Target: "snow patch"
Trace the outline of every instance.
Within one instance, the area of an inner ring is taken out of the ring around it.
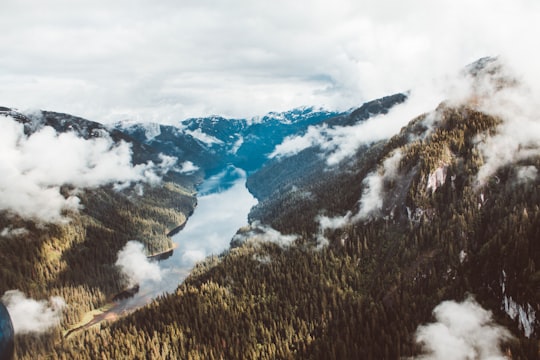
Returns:
[[[199,167],[194,164],[193,162],[189,161],[184,161],[180,166],[180,173],[189,174],[199,170]]]
[[[531,304],[527,303],[524,305],[519,304],[510,296],[506,294],[507,273],[503,270],[500,282],[501,289],[503,294],[502,307],[508,316],[513,320],[517,320],[519,328],[523,331],[524,335],[529,338],[533,335],[536,321],[536,312]]]
[[[191,136],[197,140],[210,146],[216,144],[223,144],[223,141],[222,141],[217,138],[207,134],[203,132],[202,131],[202,130],[198,128],[194,130],[185,130],[186,134]]]
[[[448,166],[444,164],[442,165],[441,165],[433,172],[428,176],[427,189],[427,191],[431,189],[432,195],[439,187],[443,186],[446,180]]]
[[[141,125],[144,127],[145,133],[147,140],[151,140],[160,135],[161,133],[161,128],[159,124],[155,123],[148,123]]]

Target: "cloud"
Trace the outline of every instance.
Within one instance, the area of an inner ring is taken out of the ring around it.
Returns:
[[[223,142],[215,137],[212,136],[205,133],[199,128],[198,128],[194,130],[187,130],[183,131],[187,134],[190,135],[197,140],[207,145],[222,144]]]
[[[359,207],[357,212],[349,211],[343,216],[330,217],[321,215],[318,215],[316,219],[319,225],[319,229],[318,240],[322,246],[326,245],[328,241],[324,235],[325,230],[334,230],[339,229],[351,224],[377,216],[383,207],[384,195],[384,186],[385,182],[395,179],[398,175],[399,165],[403,155],[399,149],[393,152],[383,160],[382,166],[368,174],[363,180],[363,191],[361,197],[358,202]]]
[[[145,281],[161,281],[162,277],[162,272],[158,264],[149,260],[148,259],[144,251],[144,245],[137,241],[127,241],[125,246],[118,252],[115,265],[119,267],[123,275],[127,278],[129,288]]]
[[[337,0],[333,2],[300,0],[294,4],[281,0],[270,3],[233,0],[226,3],[215,0],[192,2],[161,1],[159,6],[146,0],[106,2],[102,0],[81,0],[75,4],[65,0],[39,1],[5,0],[0,17],[0,24],[5,52],[0,60],[0,96],[7,106],[44,108],[67,112],[101,121],[131,119],[172,123],[188,117],[215,114],[236,117],[247,117],[312,104],[347,109],[365,101],[439,80],[443,81],[464,64],[486,55],[504,55],[531,80],[538,79],[538,51],[531,47],[540,28],[538,21],[540,6],[535,0],[516,0],[442,1],[416,0],[403,4],[387,1],[369,1]]]
[[[512,73],[515,78],[520,82],[512,86],[508,86],[498,91],[490,93],[480,105],[481,110],[489,114],[499,117],[503,122],[497,126],[496,135],[479,137],[478,146],[484,158],[484,162],[479,171],[477,177],[478,183],[482,184],[500,168],[506,165],[540,155],[540,102],[539,93],[533,91],[531,87]],[[503,66],[507,64],[502,62]]]
[[[124,188],[135,182],[158,183],[165,172],[175,165],[176,158],[161,156],[161,163],[156,165],[150,162],[133,166],[131,162],[131,145],[124,142],[114,143],[112,139],[105,135],[87,140],[81,138],[70,132],[58,133],[51,127],[45,126],[31,135],[25,135],[23,125],[10,117],[0,116],[0,171],[0,210],[11,211],[23,217],[48,222],[63,221],[62,210],[77,210],[80,205],[75,191],[65,196],[60,193],[60,186],[69,185],[76,188],[89,188],[112,184],[118,189]]]
[[[517,168],[517,177],[519,181],[525,182],[534,181],[538,176],[538,169],[534,166],[522,166]]]
[[[322,230],[330,229],[333,230],[341,228],[351,223],[352,216],[352,212],[348,211],[346,215],[342,216],[333,217],[329,217],[321,215],[318,215],[316,219],[319,224],[319,228]]]
[[[296,235],[285,235],[269,226],[263,224],[258,221],[255,221],[249,225],[249,227],[243,231],[238,233],[232,238],[231,243],[238,245],[247,242],[256,244],[268,242],[277,244],[282,247],[287,247],[294,243],[294,241],[299,237]]]
[[[184,161],[180,166],[180,172],[183,173],[191,173],[196,171],[200,168],[190,161]]]
[[[325,142],[325,140],[329,138],[328,132],[328,128],[325,124],[320,126],[309,126],[305,134],[300,136],[296,135],[289,136],[284,139],[281,144],[277,145],[274,150],[269,156],[269,158],[279,158],[292,156],[310,147],[319,146]]]
[[[384,178],[377,172],[372,172],[366,176],[366,177],[363,181],[364,189],[360,201],[360,208],[358,214],[353,217],[354,220],[366,219],[372,214],[381,210],[383,205],[383,182]]]
[[[366,145],[389,138],[396,134],[415,117],[436,107],[439,102],[443,99],[442,92],[432,92],[431,89],[423,88],[412,92],[406,101],[391,108],[388,114],[375,116],[352,126],[338,126],[331,129],[325,125],[309,127],[305,135],[288,137],[280,144],[275,149],[268,157],[277,158],[291,156],[309,147],[317,146],[326,155],[326,161],[329,166],[335,165],[344,160],[354,155],[360,147]]]
[[[506,359],[500,349],[501,342],[511,339],[509,331],[494,322],[491,312],[484,309],[471,297],[460,303],[453,301],[445,301],[438,305],[433,311],[436,321],[435,323],[419,326],[416,332],[416,341],[423,346],[424,354],[416,359],[443,359],[447,360],[486,359]]]
[[[2,297],[2,301],[6,306],[10,315],[13,324],[14,330],[16,334],[42,333],[47,331],[60,324],[62,317],[62,312],[66,305],[64,299],[60,297],[51,297],[49,301],[43,300],[38,301],[27,297],[24,293],[18,290],[10,290],[5,292]]]

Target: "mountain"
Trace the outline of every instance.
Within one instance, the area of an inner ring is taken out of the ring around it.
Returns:
[[[250,172],[255,171],[264,164],[276,145],[282,142],[285,137],[305,130],[309,126],[343,114],[342,113],[309,107],[303,107],[280,113],[270,113],[262,117],[249,119],[230,119],[217,116],[202,118],[193,118],[181,121],[177,126],[124,122],[117,123],[115,128],[124,132],[141,142],[160,150],[162,153],[182,159],[188,159],[208,177],[222,171],[230,164]]]
[[[490,351],[499,355],[498,346],[512,359],[529,359],[538,357],[539,272],[536,267],[540,254],[537,244],[540,215],[538,204],[540,153],[534,145],[511,147],[516,153],[497,162],[497,143],[510,143],[508,131],[514,125],[512,117],[500,117],[489,112],[487,94],[474,94],[462,101],[441,103],[434,111],[413,118],[393,138],[366,143],[335,162],[335,153],[319,143],[304,147],[296,153],[285,152],[253,174],[250,180],[264,203],[251,215],[252,223],[239,231],[233,240],[235,248],[218,258],[213,257],[198,265],[174,294],[167,295],[129,316],[104,328],[92,342],[93,349],[78,341],[74,351],[87,357],[116,354],[132,357],[179,358],[221,358],[382,359],[407,358],[420,354],[424,347],[414,341],[417,328],[432,319],[432,311],[441,301],[469,299],[472,293],[478,302],[493,313],[494,320],[510,329],[513,337],[503,336],[488,347]],[[312,130],[311,135],[337,134],[338,128],[349,126],[348,131],[358,131],[350,117],[332,121],[344,124],[333,128],[329,125]],[[307,178],[286,182],[296,166],[313,169]],[[480,339],[499,330],[484,316]],[[446,329],[449,323],[469,324],[466,313],[458,313],[460,320],[445,319],[438,329]],[[303,162],[304,152],[318,154],[320,164],[313,166]],[[470,348],[478,357],[483,348],[472,343]],[[496,85],[494,96],[505,90]],[[272,189],[264,192],[265,181]],[[276,183],[270,174],[281,179]]]
[[[449,99],[426,113],[394,123],[402,104],[407,106],[407,94],[397,94],[364,104],[359,109],[332,117],[310,118],[309,112],[249,120],[229,120],[218,117],[185,120],[179,127],[135,124],[120,124],[114,128],[161,152],[193,163],[206,176],[231,164],[250,169],[247,184],[260,203],[250,212],[250,222],[233,237],[230,250],[199,263],[174,293],[164,295],[137,311],[114,322],[33,349],[54,357],[82,358],[371,359],[429,358],[436,351],[426,344],[439,336],[427,335],[428,321],[438,320],[434,327],[442,335],[444,346],[451,340],[452,349],[467,345],[467,356],[521,359],[538,358],[539,350],[540,273],[535,265],[540,261],[539,232],[540,227],[539,188],[540,146],[534,129],[534,120],[523,120],[530,104],[524,100],[519,84],[495,58],[485,58],[467,67],[463,74],[471,88],[457,99]],[[451,326],[455,325],[470,332],[458,339]],[[476,318],[480,318],[480,330],[471,335]],[[85,202],[101,203],[103,198],[91,196]],[[33,357],[29,350],[20,357]],[[452,310],[441,315],[441,307]]]
[[[0,183],[0,295],[15,289],[38,299],[60,295],[67,304],[61,324],[67,328],[80,321],[86,313],[106,304],[127,285],[125,277],[115,265],[116,255],[129,240],[139,240],[148,255],[171,249],[172,241],[168,235],[182,226],[196,205],[195,186],[198,179],[175,168],[173,159],[167,158],[156,149],[137,141],[129,135],[94,122],[65,114],[44,111],[27,115],[4,106],[0,110],[3,179]],[[37,341],[35,335],[17,335],[16,340],[16,352],[18,357],[33,356],[43,351],[42,342],[62,335],[56,330]],[[34,319],[29,322],[37,328],[40,321]],[[43,310],[44,316],[51,316],[51,310]]]

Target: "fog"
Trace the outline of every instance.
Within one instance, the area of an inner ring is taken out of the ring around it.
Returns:
[[[491,312],[484,309],[471,297],[462,302],[445,301],[438,305],[433,311],[436,322],[425,325],[419,326],[416,332],[416,341],[421,344],[425,354],[415,358],[429,360],[460,360],[473,359],[484,360],[507,359],[501,350],[501,345],[505,340],[509,340],[511,336],[508,330],[494,322]]]
[[[66,304],[63,298],[55,296],[48,300],[36,300],[29,298],[22,292],[18,290],[10,290],[5,292],[1,299],[6,306],[10,315],[13,325],[14,330],[16,334],[42,333],[47,331],[54,327],[59,325],[62,318],[62,310],[65,308]]]
[[[157,164],[151,162],[132,166],[132,154],[130,144],[123,142],[115,143],[107,134],[86,140],[71,132],[57,133],[51,126],[45,126],[30,135],[25,135],[23,124],[8,116],[0,116],[0,194],[0,210],[7,210],[22,217],[44,222],[59,222],[64,220],[63,210],[77,211],[80,207],[77,190],[110,184],[119,190],[139,181],[156,185],[160,182],[162,174],[175,166],[176,158],[161,156],[161,163]],[[62,185],[69,185],[73,190],[66,196],[59,192]],[[193,170],[193,166],[186,165],[188,170]]]
[[[128,241],[124,247],[118,252],[115,265],[119,267],[121,272],[125,276],[129,288],[145,281],[161,281],[162,277],[162,273],[158,264],[149,260],[144,250],[144,245],[137,241]]]

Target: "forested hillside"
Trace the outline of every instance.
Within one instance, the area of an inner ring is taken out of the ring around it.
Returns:
[[[84,314],[111,301],[112,297],[127,286],[127,280],[123,277],[115,263],[118,251],[130,240],[137,240],[142,243],[148,256],[172,248],[172,242],[168,234],[183,225],[195,206],[195,182],[197,178],[172,171],[163,174],[159,183],[136,183],[118,188],[114,184],[79,188],[67,182],[58,187],[59,196],[67,200],[76,196],[78,208],[64,208],[60,215],[46,214],[41,218],[39,212],[26,213],[9,209],[0,211],[0,294],[16,289],[32,299],[47,299],[58,295],[67,305],[62,311],[61,326],[41,335],[17,335],[15,352],[19,358],[37,358],[62,338],[61,329],[66,329],[79,322]],[[62,143],[66,138],[76,144],[77,139],[103,138],[111,142],[109,152],[114,156],[120,142],[129,143],[133,156],[130,163],[123,167],[128,170],[148,161],[159,161],[159,153],[147,146],[136,142],[127,135],[116,131],[109,133],[102,125],[68,115],[48,112],[27,116],[5,108],[5,121],[16,121],[24,125],[25,134],[20,134],[18,147],[14,149],[22,154],[27,148],[22,149],[34,139],[52,134],[51,139]],[[69,157],[68,153],[55,160],[59,163],[66,161],[63,156]],[[39,197],[44,193],[38,189],[34,194]],[[29,167],[27,176],[31,178],[33,169]],[[95,171],[99,171],[99,164],[92,165]],[[54,195],[55,187],[49,187],[49,191]],[[43,164],[47,167],[54,168],[54,164]],[[43,148],[43,152],[56,150]],[[21,200],[26,195],[20,193]]]
[[[479,148],[491,137],[497,136],[503,119],[482,112],[470,105],[452,106],[442,103],[436,110],[412,120],[397,136],[358,152],[338,174],[320,173],[321,179],[294,190],[310,194],[302,199],[289,195],[265,204],[255,216],[284,234],[297,234],[292,238],[253,223],[251,228],[240,229],[232,251],[200,264],[174,294],[167,295],[132,315],[98,330],[91,331],[56,346],[55,356],[69,358],[211,358],[396,359],[421,354],[422,346],[413,340],[418,326],[431,321],[431,310],[443,300],[463,300],[472,294],[481,305],[494,313],[495,320],[511,330],[513,337],[501,343],[501,350],[516,360],[538,358],[538,323],[535,317],[540,301],[538,263],[540,252],[537,242],[540,237],[539,180],[535,171],[540,165],[540,157],[530,153],[495,170],[481,180],[478,175],[489,161]],[[380,200],[371,205],[365,200],[375,196]]]
[[[471,358],[489,356],[528,359],[539,358],[540,271],[535,266],[540,260],[540,180],[538,173],[540,154],[536,132],[522,131],[528,124],[524,102],[517,111],[510,101],[519,87],[517,80],[506,76],[495,59],[483,59],[466,69],[473,88],[465,97],[445,101],[431,111],[406,120],[406,125],[389,137],[361,133],[378,125],[393,129],[389,108],[406,100],[401,93],[368,104],[354,112],[324,121],[282,138],[265,164],[248,178],[248,185],[260,202],[251,212],[248,225],[238,230],[228,251],[199,263],[174,293],[162,296],[132,314],[62,337],[58,329],[39,337],[17,336],[16,349],[18,358],[29,359],[41,354],[60,359],[394,359],[425,358],[435,353],[425,326],[434,320],[451,323],[454,319],[440,319],[440,307],[451,300],[482,311],[482,331],[466,340]],[[114,256],[130,238],[143,237],[149,253],[170,246],[166,233],[185,221],[195,203],[193,188],[185,185],[197,175],[163,174],[165,182],[161,186],[101,187],[84,190],[77,195],[84,207],[75,213],[64,212],[71,220],[67,223],[37,226],[34,222],[6,213],[0,225],[9,236],[1,243],[7,254],[26,254],[22,257],[3,256],[2,283],[38,296],[60,295],[71,302],[62,322],[64,328],[74,324],[83,312],[96,307],[122,288],[122,280],[114,269]],[[192,121],[209,127],[220,121]],[[463,312],[458,322],[471,325]],[[217,130],[207,136],[230,136]],[[67,197],[71,190],[68,185],[61,190]]]

